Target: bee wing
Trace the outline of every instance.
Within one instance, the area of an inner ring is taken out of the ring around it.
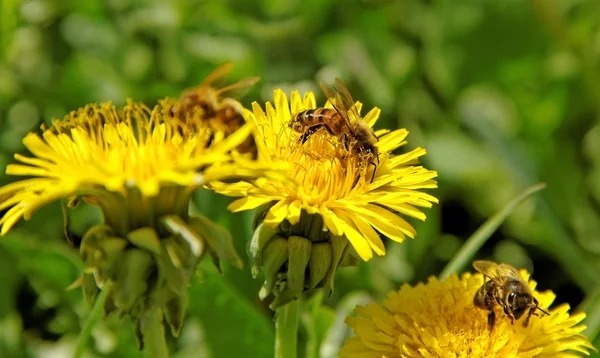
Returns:
[[[232,62],[227,62],[222,64],[213,70],[201,83],[198,87],[203,86],[212,86],[216,80],[228,74],[231,70],[233,66]]]
[[[225,93],[229,93],[228,97],[236,98],[238,99],[243,97],[250,89],[255,84],[260,81],[260,77],[250,77],[216,90],[217,95],[220,96]]]
[[[347,112],[352,114],[355,120],[357,120],[361,118],[356,108],[355,103],[349,91],[343,82],[339,78],[335,78],[335,86],[339,95],[341,102],[343,102],[345,108]]]
[[[509,278],[514,280],[518,280],[522,281],[523,279],[517,269],[510,265],[506,264],[499,264],[498,269],[498,270],[505,278]]]
[[[491,280],[495,282],[499,285],[502,285],[505,279],[502,273],[501,266],[494,262],[485,260],[478,260],[473,262],[473,267],[479,272]],[[504,264],[501,265],[505,266]]]
[[[351,129],[349,114],[349,108],[342,98],[339,92],[333,87],[321,81],[320,86],[323,92],[336,111],[339,113],[344,120],[347,127]]]

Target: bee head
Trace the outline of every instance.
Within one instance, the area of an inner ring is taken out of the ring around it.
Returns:
[[[518,281],[512,281],[507,284],[506,289],[508,293],[507,298],[507,302],[512,313],[514,318],[518,320],[525,312],[528,308],[532,306],[533,301],[533,297],[530,292],[529,288],[525,283]]]

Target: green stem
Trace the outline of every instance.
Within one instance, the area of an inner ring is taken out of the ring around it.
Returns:
[[[163,312],[159,309],[155,309],[143,318],[142,327],[141,326],[144,345],[144,356],[148,358],[168,358],[169,354],[165,338],[165,333],[163,323]]]
[[[465,266],[468,261],[472,260],[476,253],[503,222],[514,210],[519,204],[532,195],[546,187],[545,183],[539,183],[528,188],[521,194],[510,202],[498,212],[484,223],[464,244],[444,269],[439,278],[443,280],[452,274],[458,272]]]
[[[297,341],[299,318],[300,308],[299,310],[300,300],[298,299],[293,301],[278,309],[276,313],[275,334],[275,358],[296,358],[297,354]]]
[[[93,328],[100,317],[103,311],[104,304],[109,294],[112,289],[112,281],[106,281],[105,285],[96,299],[92,308],[88,316],[80,333],[75,352],[74,358],[77,358],[81,357],[84,348]]]
[[[306,356],[308,358],[318,358],[321,345],[324,338],[320,335],[319,328],[319,324],[318,317],[321,307],[324,296],[324,292],[323,289],[320,289],[311,300],[310,317],[304,317],[305,326],[307,327],[308,339],[307,343]]]

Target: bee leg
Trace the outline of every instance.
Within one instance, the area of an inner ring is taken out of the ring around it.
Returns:
[[[370,182],[371,184],[374,180],[375,174],[376,174],[377,166],[375,163],[371,162],[368,164],[372,164],[374,167],[372,176]]]
[[[535,306],[531,306],[529,310],[526,318],[524,322],[523,323],[523,327],[527,327],[529,323],[531,316],[534,314]]]
[[[302,135],[301,138],[301,143],[303,144],[307,141],[310,136],[322,127],[322,125],[315,125],[315,126],[308,128],[305,131]]]
[[[495,312],[492,308],[489,312],[488,310],[488,325],[490,329],[490,332],[494,330],[493,329],[495,324]]]
[[[344,133],[342,138],[343,138],[342,142],[343,142],[344,147],[346,151],[350,151],[349,144],[349,139],[347,134],[345,133]]]

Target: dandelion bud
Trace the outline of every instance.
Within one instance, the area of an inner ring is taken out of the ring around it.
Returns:
[[[335,273],[343,258],[348,255],[348,241],[344,238],[323,230],[323,221],[318,214],[309,214],[302,212],[300,221],[293,225],[286,220],[275,230],[262,223],[258,223],[250,244],[250,258],[252,262],[252,270],[254,277],[258,277],[260,272],[264,272],[265,280],[258,295],[263,300],[272,294],[274,298],[269,307],[274,310],[292,300],[300,298],[303,294],[312,292],[317,289],[324,289],[327,294],[332,293]],[[257,216],[263,215],[259,212]]]

